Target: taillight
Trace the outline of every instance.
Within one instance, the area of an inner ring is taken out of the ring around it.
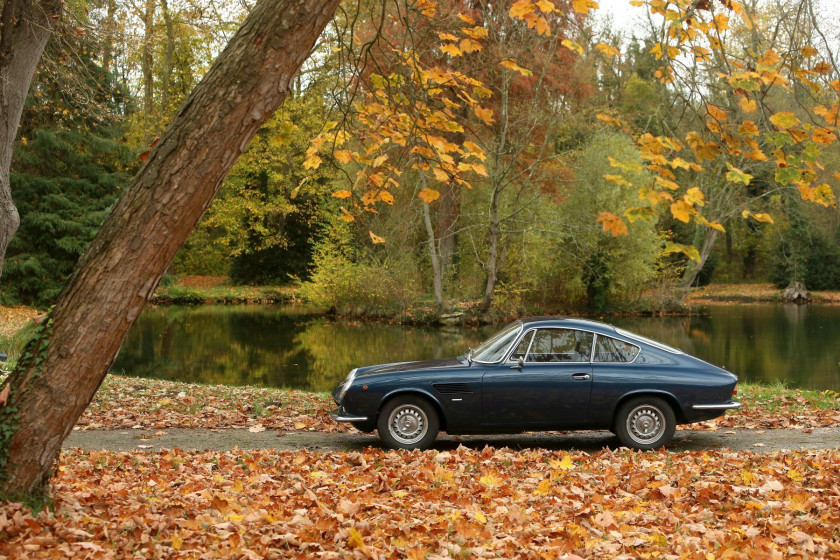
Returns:
[[[733,387],[733,391],[732,395],[735,396],[737,395],[737,387],[735,387],[734,389]]]

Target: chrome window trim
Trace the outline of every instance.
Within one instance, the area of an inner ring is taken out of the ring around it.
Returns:
[[[615,361],[604,361],[594,362],[595,349],[597,342],[597,338],[593,343],[593,350],[591,360],[591,364],[632,364],[637,361],[642,352],[642,348],[636,344],[620,339],[622,338],[612,337],[608,335],[604,335],[596,332],[596,337],[600,337],[609,338],[623,342],[632,346],[638,349],[638,351],[633,359],[634,360],[621,362]]]
[[[521,336],[516,340],[516,344],[511,347],[506,357],[503,361],[513,363],[511,359],[513,351],[521,340],[526,336],[528,332],[543,329],[552,329],[556,330],[560,329],[569,330],[573,330],[593,334],[593,351],[595,338],[599,334],[595,331],[587,329],[565,326],[535,326],[529,328],[523,332]],[[591,364],[592,355],[590,353],[590,361],[562,362],[529,362],[525,361],[524,363],[539,364]],[[524,356],[527,357],[533,343],[533,337]]]
[[[672,354],[679,355],[686,354],[682,350],[672,347],[640,335],[632,333],[623,329],[615,328],[616,333],[624,337],[637,342],[646,344],[658,349],[665,351]]]

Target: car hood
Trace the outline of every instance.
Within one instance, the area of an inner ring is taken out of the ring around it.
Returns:
[[[412,371],[428,370],[444,368],[466,368],[470,366],[466,361],[456,358],[448,358],[444,359],[396,363],[373,366],[360,372],[356,375],[359,377],[376,374],[382,374]]]

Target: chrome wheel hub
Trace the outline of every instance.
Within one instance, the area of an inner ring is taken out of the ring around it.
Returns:
[[[657,440],[665,433],[665,420],[664,415],[660,409],[652,405],[640,405],[632,410],[628,416],[626,425],[628,434],[632,440],[640,444],[648,444]]]
[[[420,408],[414,405],[404,405],[397,408],[390,414],[388,425],[391,436],[399,442],[403,444],[413,444],[420,440],[426,435],[428,428],[428,420],[424,411]]]

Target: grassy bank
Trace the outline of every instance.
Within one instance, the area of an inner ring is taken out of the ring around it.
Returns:
[[[177,304],[188,305],[201,304],[280,303],[291,303],[299,300],[296,289],[288,286],[261,286],[233,285],[229,278],[224,276],[187,276],[176,279],[165,278],[150,300],[154,304]]]
[[[758,283],[756,284],[713,284],[692,290],[686,297],[686,303],[690,305],[698,305],[719,303],[724,304],[747,303],[783,303],[781,296],[782,291],[769,283]],[[829,304],[840,303],[840,291],[811,291],[812,303],[823,304]]]

